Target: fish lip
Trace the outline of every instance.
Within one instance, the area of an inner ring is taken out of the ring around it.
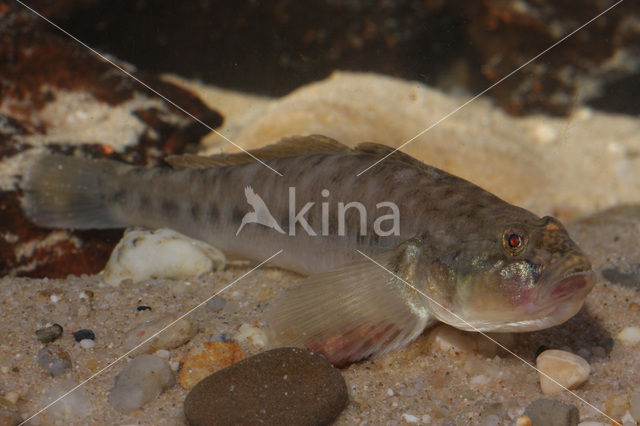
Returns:
[[[582,253],[570,253],[558,262],[557,266],[543,274],[540,280],[541,284],[538,291],[535,299],[537,305],[544,309],[556,304],[566,299],[578,296],[585,297],[595,285],[596,277],[589,262],[584,260]],[[572,259],[578,258],[579,262],[573,261],[572,263]]]

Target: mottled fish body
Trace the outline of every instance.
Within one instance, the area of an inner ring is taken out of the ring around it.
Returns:
[[[284,344],[306,345],[322,352],[337,365],[393,349],[415,338],[431,321],[438,319],[464,329],[497,330],[533,330],[561,323],[577,312],[594,282],[590,264],[556,219],[540,217],[507,203],[475,185],[397,152],[360,177],[356,175],[392,149],[378,144],[363,144],[353,149],[325,137],[290,138],[252,153],[281,174],[279,175],[244,153],[211,157],[182,156],[167,159],[173,168],[144,169],[110,161],[96,161],[58,156],[42,156],[26,174],[24,210],[35,223],[49,227],[97,228],[139,226],[151,228],[167,227],[209,243],[231,256],[261,260],[283,249],[272,263],[309,276],[274,304],[268,318],[276,338]]]

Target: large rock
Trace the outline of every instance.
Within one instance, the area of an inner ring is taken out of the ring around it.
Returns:
[[[317,425],[327,424],[337,417],[345,406],[348,398],[346,385],[341,373],[320,355],[305,349],[293,348],[278,348],[248,358],[209,376],[200,382],[190,391],[184,403],[184,412],[188,422],[192,426],[219,424],[250,424],[279,425],[294,424]]]

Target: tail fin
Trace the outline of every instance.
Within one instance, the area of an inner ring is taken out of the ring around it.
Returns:
[[[110,215],[105,195],[117,189],[118,181],[117,176],[134,167],[110,160],[100,161],[57,155],[43,155],[35,158],[25,175],[22,186],[25,195],[22,204],[26,216],[37,225],[50,228],[59,228],[94,229],[120,227],[124,225]]]

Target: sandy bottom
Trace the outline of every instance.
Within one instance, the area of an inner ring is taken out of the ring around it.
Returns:
[[[80,384],[127,351],[123,344],[127,329],[149,313],[136,311],[137,305],[149,305],[154,313],[177,317],[208,298],[221,288],[242,276],[252,265],[229,265],[226,270],[184,282],[156,280],[115,288],[101,284],[99,276],[73,277],[63,280],[2,278],[2,311],[0,335],[0,388],[3,392],[14,391],[20,394],[20,411],[26,418],[42,407],[44,392],[57,383],[68,379]],[[360,424],[403,423],[403,413],[417,416],[424,424],[479,424],[484,417],[494,414],[510,425],[530,402],[542,397],[536,371],[509,354],[489,358],[476,354],[453,354],[428,347],[428,331],[407,347],[377,359],[354,364],[343,370],[350,394],[350,403],[337,421],[339,425]],[[588,381],[574,392],[601,410],[609,395],[628,394],[638,389],[640,381],[640,359],[637,348],[628,348],[607,339],[626,326],[640,324],[640,298],[636,287],[617,285],[601,280],[588,297],[585,308],[575,317],[561,326],[538,332],[515,335],[514,352],[529,362],[534,362],[536,349],[542,345],[590,354],[587,358],[593,370]],[[193,346],[221,333],[237,336],[240,325],[246,323],[262,327],[265,308],[281,288],[292,285],[300,276],[279,269],[264,267],[235,283],[221,295],[227,302],[222,310],[211,314],[204,305],[192,314],[201,330],[190,343],[171,351],[171,360],[178,360]],[[83,419],[66,418],[59,424],[184,424],[182,402],[188,392],[177,385],[141,409],[127,415],[116,412],[107,402],[106,397],[124,360],[85,383],[81,390],[89,395],[91,413]],[[70,374],[54,379],[46,376],[37,365],[36,355],[41,346],[33,332],[48,322],[57,322],[65,327],[65,334],[57,341],[71,356],[74,365]],[[582,420],[605,420],[597,412],[567,392],[554,397],[578,406]],[[97,346],[92,349],[83,349],[72,338],[70,331],[90,327],[95,333]],[[625,247],[608,248],[605,242],[601,251],[591,253],[597,269],[611,263]],[[600,225],[574,225],[574,233],[581,238],[600,238],[603,231],[616,232]],[[47,424],[53,420],[46,412],[33,419],[32,424]],[[242,345],[249,355],[263,350],[246,342]],[[93,299],[80,298],[93,290]]]

